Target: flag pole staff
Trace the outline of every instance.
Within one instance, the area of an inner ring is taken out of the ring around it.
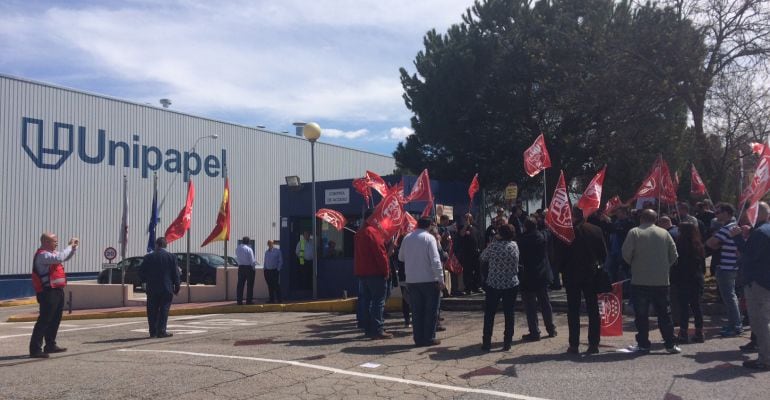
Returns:
[[[228,251],[227,253],[228,245],[228,240],[230,232],[230,228],[229,223],[227,227],[228,230],[225,236],[224,245],[224,261],[225,293],[225,301],[228,301],[229,286],[228,267]],[[227,180],[227,167],[226,163],[223,163],[223,178],[224,182],[225,190],[228,190],[228,196],[227,201],[230,202],[230,195],[229,190],[226,186]],[[230,216],[228,213],[228,217]]]
[[[121,261],[125,260],[126,247],[127,243],[127,200],[127,177],[125,174],[123,177],[123,198],[124,204],[121,228]],[[124,267],[121,272],[121,291],[122,303],[125,308],[126,303],[125,278],[125,274],[126,268]]]
[[[658,179],[657,186],[658,184],[657,193],[658,193],[657,200],[657,213],[660,217],[661,207],[662,184],[662,173],[661,166],[662,158],[662,154],[659,154],[658,161],[656,167],[657,168],[656,175]]]
[[[547,209],[549,206],[547,199],[547,192],[546,175],[547,169],[543,169],[543,209]]]

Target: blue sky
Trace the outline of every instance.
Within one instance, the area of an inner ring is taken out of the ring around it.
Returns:
[[[66,1],[2,0],[0,10],[0,72],[156,106],[160,98],[170,98],[174,110],[251,126],[262,125],[271,130],[293,132],[292,121],[317,121],[323,129],[322,141],[390,155],[398,143],[411,133],[409,112],[404,105],[398,70],[402,66],[414,73],[413,58],[422,47],[424,32],[435,27],[440,33],[459,20],[473,0],[286,0],[204,1],[188,0]]]

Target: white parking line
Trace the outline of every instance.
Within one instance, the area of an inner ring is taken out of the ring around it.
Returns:
[[[283,364],[300,367],[325,371],[340,374],[393,382],[459,392],[481,394],[521,400],[545,400],[547,399],[492,390],[480,389],[457,386],[446,385],[386,376],[346,370],[330,367],[316,365],[295,361],[239,356],[192,352],[168,350],[163,350],[119,349],[120,352],[135,352],[166,353],[195,356],[200,357],[233,359],[257,361],[261,362]]]
[[[111,328],[118,326],[137,324],[146,324],[147,320],[143,320],[139,321],[123,322],[115,324],[110,324],[106,325],[102,323],[98,324],[84,326],[80,325],[69,324],[60,326],[78,326],[78,328],[64,329],[60,329],[59,333],[65,332],[86,331],[84,330]],[[194,319],[205,318],[222,314],[203,314],[201,315],[188,315],[181,317],[168,318],[171,321],[184,321]],[[21,334],[0,336],[0,339],[8,339],[18,337],[29,336],[31,333],[23,333]],[[34,326],[34,324],[28,326],[28,328]]]

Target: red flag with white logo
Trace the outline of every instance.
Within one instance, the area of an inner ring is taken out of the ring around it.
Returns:
[[[410,213],[405,213],[403,221],[401,228],[400,234],[405,236],[415,230],[417,226],[417,221]]]
[[[616,209],[622,205],[622,201],[620,199],[617,195],[608,200],[605,206],[605,212],[608,216],[609,215]]]
[[[767,154],[770,154],[770,149],[769,151],[767,145],[760,143],[753,142],[750,144],[752,151],[752,153],[763,156]]]
[[[194,186],[192,180],[189,180],[186,201],[185,205],[176,218],[167,229],[164,235],[169,244],[185,235],[191,224],[192,211],[195,194]]]
[[[430,185],[428,170],[424,169],[415,182],[411,189],[410,194],[407,199],[407,202],[416,201],[424,201],[433,202],[433,197]]]
[[[384,197],[375,208],[372,215],[367,219],[367,223],[378,228],[383,233],[383,237],[390,238],[398,234],[404,221],[406,212],[404,210],[402,200],[397,194],[391,193]]]
[[[364,177],[366,181],[367,185],[379,193],[384,197],[389,193],[387,184],[379,175],[373,172],[367,170]]]
[[[530,147],[524,151],[523,155],[525,172],[531,177],[535,176],[541,171],[551,166],[551,160],[544,141],[544,135],[541,133]]]
[[[674,204],[677,200],[676,187],[673,182],[669,167],[666,161],[660,157],[658,162],[660,163],[660,181],[661,185],[660,202],[668,204]]]
[[[577,205],[583,212],[584,217],[587,217],[600,208],[600,202],[602,193],[603,183],[607,169],[606,164],[603,169],[599,171],[587,186]]]
[[[691,167],[691,195],[706,195],[707,191],[706,187],[699,174],[694,164]]]
[[[755,173],[750,184],[744,192],[741,201],[741,209],[745,206],[746,202],[752,207],[756,207],[755,203],[759,201],[770,189],[770,154],[762,156],[755,170]],[[752,211],[754,215],[754,220],[749,222],[751,222],[753,226],[756,222],[756,211]]]
[[[563,170],[561,171],[560,178],[552,198],[545,221],[546,226],[561,240],[569,244],[571,244],[575,237],[573,225],[571,206],[566,188]]]
[[[346,219],[340,212],[330,209],[322,208],[317,211],[316,216],[331,225],[335,227],[338,231],[342,231],[347,223]]]
[[[604,293],[598,294],[598,298],[600,319],[600,336],[622,336],[623,332],[623,319],[622,308],[623,310],[622,300],[623,296],[622,292],[622,282],[616,282],[612,284],[612,291],[608,293]]]
[[[356,191],[363,196],[368,209],[371,196],[371,188],[368,184],[367,178],[359,178],[353,180],[352,185]]]
[[[472,204],[474,196],[479,190],[480,186],[478,180],[478,173],[474,175],[474,176],[468,190],[468,194],[470,199],[470,203]]]

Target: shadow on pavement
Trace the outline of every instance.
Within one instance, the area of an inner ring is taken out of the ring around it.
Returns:
[[[0,362],[5,361],[17,360],[21,360],[25,359],[27,360],[31,360],[30,356],[27,354],[23,354],[25,355],[4,356],[0,357]]]
[[[709,352],[698,352],[694,354],[687,354],[683,356],[692,359],[696,362],[704,364],[720,361],[724,362],[737,361],[743,361],[749,358],[737,350],[728,350]]]
[[[87,342],[82,343],[84,344],[104,344],[119,343],[123,343],[144,340],[150,340],[154,339],[147,336],[142,336],[144,337],[122,338],[118,338],[99,341]]]
[[[524,364],[545,362],[554,361],[569,361],[583,363],[595,363],[618,362],[628,361],[635,358],[642,356],[641,354],[632,353],[610,352],[601,352],[597,354],[587,355],[583,353],[579,354],[570,354],[565,352],[563,353],[541,354],[529,354],[507,359],[502,359],[497,363],[504,364]]]
[[[349,347],[339,350],[343,353],[361,355],[385,355],[399,353],[408,351],[414,348],[416,346],[409,344],[393,344],[391,345],[368,346],[356,347]]]
[[[711,383],[720,382],[738,378],[752,376],[754,371],[741,366],[728,363],[724,363],[708,368],[702,369],[690,374],[678,375],[674,375],[675,378],[682,378]]]

